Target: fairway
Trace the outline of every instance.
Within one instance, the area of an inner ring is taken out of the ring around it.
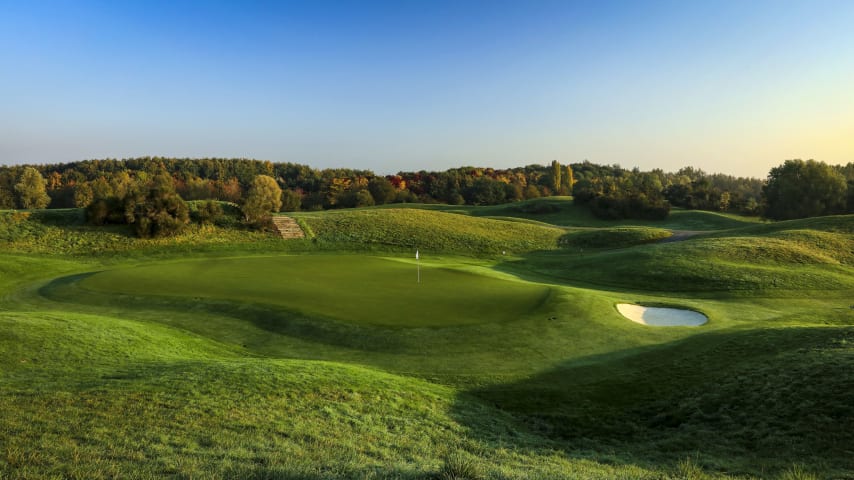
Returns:
[[[513,321],[534,314],[549,298],[551,288],[531,283],[503,280],[448,268],[422,265],[419,284],[416,263],[360,255],[314,255],[212,259],[155,264],[99,272],[82,280],[80,287],[99,293],[144,296],[186,297],[188,303],[213,299],[278,306],[305,315],[358,324],[400,328],[452,326]]]

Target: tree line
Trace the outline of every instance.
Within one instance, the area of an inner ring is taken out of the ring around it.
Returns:
[[[586,205],[600,218],[665,218],[672,207],[721,211],[784,218],[852,212],[854,165],[832,166],[816,161],[790,160],[772,170],[765,180],[707,173],[689,166],[674,172],[629,170],[616,165],[598,165],[587,161],[565,165],[555,161],[547,165],[534,164],[510,169],[462,167],[439,171],[400,172],[393,175],[377,175],[369,170],[345,169],[315,169],[305,165],[254,160],[213,158],[189,159],[144,157],[140,158],[89,160],[58,164],[9,166],[0,167],[0,209],[23,208],[87,208],[94,223],[131,219],[130,204],[138,205],[141,198],[153,187],[183,200],[218,200],[245,206],[257,177],[270,177],[281,192],[276,208],[285,211],[332,209],[396,203],[443,203],[455,205],[491,205],[557,195],[573,195],[578,203]]]

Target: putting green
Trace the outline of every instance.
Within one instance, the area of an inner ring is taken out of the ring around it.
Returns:
[[[318,316],[352,323],[392,327],[434,327],[512,321],[534,313],[548,300],[551,288],[540,285],[505,280],[429,265],[421,265],[421,283],[417,283],[416,264],[368,256],[293,256],[211,259],[157,264],[99,272],[81,281],[81,288],[101,293],[186,297],[188,302],[223,300],[281,306],[309,316]]]

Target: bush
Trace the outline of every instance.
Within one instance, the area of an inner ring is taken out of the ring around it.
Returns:
[[[163,192],[156,188],[151,188],[140,203],[136,203],[133,213],[136,234],[142,238],[171,236],[181,232],[189,221],[189,211],[185,202],[174,192]]]
[[[560,207],[553,203],[546,201],[537,201],[533,202],[529,202],[513,208],[520,213],[533,214],[541,214],[554,213],[559,211]]]
[[[591,211],[596,217],[607,220],[630,219],[662,220],[667,218],[670,211],[670,207],[669,203],[662,201],[651,201],[643,197],[637,197],[621,198],[609,196],[597,196],[589,202],[589,207]]]
[[[191,208],[191,218],[195,221],[201,224],[212,224],[217,223],[223,215],[223,209],[219,202],[212,200],[208,200],[193,206],[196,208]]]
[[[817,476],[809,472],[801,465],[794,465],[783,473],[780,478],[782,480],[818,480]]]
[[[299,211],[302,199],[301,195],[297,192],[293,190],[289,189],[282,190],[282,205],[280,211],[286,212]]]
[[[444,462],[438,473],[438,478],[442,480],[479,480],[485,477],[476,459],[461,452],[457,452],[449,454],[445,457]]]

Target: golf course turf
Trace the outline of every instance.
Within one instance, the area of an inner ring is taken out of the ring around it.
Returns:
[[[345,255],[253,257],[164,263],[95,273],[81,281],[82,288],[108,294],[179,296],[190,302],[201,298],[276,305],[309,316],[318,316],[356,324],[392,327],[436,327],[512,321],[534,313],[550,296],[549,288],[524,282],[513,282],[429,264],[421,266],[414,261],[404,262],[366,256]]]
[[[580,479],[849,478],[854,463],[854,215],[771,223],[705,212],[678,211],[664,222],[603,222],[590,218],[567,199],[540,199],[556,205],[540,215],[526,203],[493,207],[405,206],[294,214],[311,231],[306,239],[285,241],[259,232],[195,225],[175,239],[141,240],[118,228],[91,228],[79,222],[79,211],[0,215],[0,478],[361,478]],[[623,303],[694,310],[711,320],[700,327],[653,328],[626,320],[615,307]],[[664,243],[674,229],[697,231],[695,235]]]

